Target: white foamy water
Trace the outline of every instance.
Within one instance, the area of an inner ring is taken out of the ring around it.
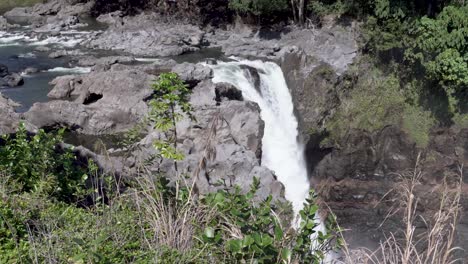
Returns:
[[[161,58],[135,58],[136,61],[141,62],[157,62],[161,61]]]
[[[82,38],[64,37],[57,37],[53,36],[55,37],[48,37],[42,40],[38,41],[31,42],[31,45],[38,46],[44,46],[48,45],[55,44],[70,48],[74,47],[81,43],[83,40]]]
[[[292,99],[281,69],[279,66],[272,62],[252,61],[242,60],[234,62],[219,62],[218,65],[212,65],[214,72],[214,82],[226,82],[235,86],[241,90],[244,98],[257,103],[261,110],[261,117],[265,124],[265,130],[262,142],[263,148],[262,165],[274,171],[278,178],[285,186],[285,197],[291,202],[296,213],[303,208],[303,204],[308,195],[310,187],[307,172],[303,146],[298,141],[298,123],[293,111],[294,111]],[[246,71],[240,67],[247,66],[255,68],[258,72],[261,80],[259,89],[260,93],[256,88],[253,80]]]
[[[57,67],[52,69],[47,70],[47,72],[55,72],[72,73],[83,74],[91,72],[91,68],[89,67],[77,67],[69,68],[61,67]]]
[[[56,36],[49,36],[40,40],[36,37],[31,37],[24,33],[14,32],[12,33],[8,32],[0,31],[0,46],[8,46],[21,45],[26,44],[34,46],[59,45],[65,47],[72,48],[76,46],[84,41],[84,32],[73,32],[71,31],[64,35]]]
[[[217,83],[222,82],[230,83],[242,91],[243,97],[258,104],[261,110],[261,117],[265,124],[264,135],[262,141],[262,165],[274,171],[279,180],[285,187],[285,195],[287,200],[291,202],[296,216],[303,207],[310,190],[303,145],[298,140],[298,123],[294,113],[293,101],[281,69],[277,64],[270,62],[239,60],[234,62],[220,62],[216,65],[207,65],[214,70],[213,82]],[[255,82],[250,73],[242,68],[244,66],[254,67],[260,77],[260,87],[255,88]],[[321,218],[317,213],[316,220],[318,224],[316,230],[326,234],[326,228]],[[333,254],[329,252],[325,257],[324,263],[331,263],[334,258]],[[293,221],[293,226],[298,227],[299,222],[297,218]],[[317,234],[312,235],[315,239]]]

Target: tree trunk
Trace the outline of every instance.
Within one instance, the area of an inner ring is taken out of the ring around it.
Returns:
[[[305,21],[305,0],[299,0],[298,13],[298,17],[299,23],[300,25],[304,25]]]
[[[296,12],[296,0],[291,0],[291,5],[293,13],[293,18],[296,23],[298,20]]]
[[[306,0],[291,0],[292,7],[294,20],[297,24],[302,25],[304,25],[305,21],[306,9]]]

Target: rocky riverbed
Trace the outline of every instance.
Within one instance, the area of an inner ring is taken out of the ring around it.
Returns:
[[[432,131],[429,148],[421,150],[397,127],[388,127],[373,134],[354,130],[345,140],[342,148],[323,148],[310,131],[319,129],[340,103],[342,77],[359,54],[357,41],[358,25],[327,25],[319,29],[301,29],[290,26],[275,31],[250,27],[237,23],[223,27],[204,26],[182,22],[169,22],[158,14],[149,12],[130,17],[120,12],[99,15],[96,21],[86,19],[90,14],[92,2],[85,4],[74,1],[55,0],[27,8],[16,8],[0,16],[0,64],[0,86],[8,87],[0,98],[0,134],[13,133],[19,122],[25,122],[31,131],[41,128],[52,129],[62,125],[80,134],[97,136],[124,133],[139,123],[148,111],[147,101],[153,94],[151,84],[161,72],[177,72],[192,90],[191,102],[194,107],[194,120],[184,119],[177,124],[179,146],[185,157],[179,169],[189,174],[195,170],[203,156],[207,136],[214,128],[217,132],[212,141],[216,142],[216,157],[209,162],[196,180],[202,193],[238,185],[245,190],[256,176],[261,178],[260,198],[271,194],[277,199],[283,199],[284,188],[272,171],[262,165],[261,155],[264,126],[258,104],[244,100],[241,92],[234,86],[224,83],[213,83],[213,71],[206,65],[231,56],[277,62],[281,66],[293,99],[302,141],[306,147],[309,175],[315,185],[321,187],[320,196],[337,214],[340,225],[351,230],[350,240],[357,246],[376,244],[382,237],[382,231],[390,231],[400,224],[398,217],[390,219],[389,225],[380,226],[393,203],[378,203],[399,181],[391,175],[413,168],[419,152],[432,159],[421,164],[427,176],[419,192],[423,196],[422,211],[433,212],[431,190],[440,185],[444,173],[456,173],[458,164],[468,164],[468,131],[461,129],[443,129]],[[101,167],[123,176],[132,175],[139,163],[154,154],[151,142],[162,135],[151,129],[138,144],[139,148],[129,156],[118,155],[125,150],[114,148],[107,150],[109,155],[96,154],[80,147],[81,152],[96,159]],[[164,160],[149,168],[175,177],[170,161]],[[461,245],[468,244],[467,222],[462,220],[458,237]],[[41,95],[31,95],[33,90],[29,84],[36,85],[42,77]],[[258,73],[245,67],[245,74],[258,79]],[[468,197],[463,197],[464,208],[468,208]],[[28,107],[21,108],[7,96]],[[1,56],[3,50],[16,58]],[[19,45],[23,47],[21,51],[10,48]],[[24,82],[23,88],[10,88]],[[22,53],[31,58],[19,58]],[[462,173],[466,179],[466,168]]]

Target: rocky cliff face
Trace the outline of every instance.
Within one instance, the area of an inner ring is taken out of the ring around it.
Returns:
[[[401,189],[401,177],[417,168],[421,170],[421,181],[415,193],[419,200],[417,211],[428,219],[438,210],[441,187],[445,180],[449,185],[457,182],[461,173],[463,178],[463,189],[465,189],[468,176],[468,172],[465,168],[461,171],[462,165],[468,163],[468,129],[440,129],[432,132],[430,145],[424,150],[418,149],[398,127],[391,126],[373,133],[362,131],[354,131],[344,138],[342,148],[333,150],[324,157],[315,167],[312,173],[312,177],[321,191],[321,197],[334,211],[343,227],[352,230],[347,234],[353,246],[368,246],[370,242],[375,245],[383,238],[383,234],[394,232],[403,226],[401,211],[392,216],[388,217],[388,213],[395,210],[399,202],[394,200]],[[466,221],[462,220],[458,228],[458,245],[466,245],[467,239],[465,230],[467,230]],[[462,204],[466,214],[468,206],[467,193],[463,193]],[[419,228],[424,231],[425,226],[422,222]]]

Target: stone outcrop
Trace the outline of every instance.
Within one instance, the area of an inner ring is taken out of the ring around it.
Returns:
[[[299,124],[300,131],[304,142],[307,142],[311,131],[318,130],[322,127],[324,122],[334,111],[340,103],[339,96],[339,79],[332,66],[312,56],[307,55],[302,51],[298,49],[284,50],[284,52],[279,62],[290,90]]]
[[[9,72],[8,67],[2,64],[0,64],[0,88],[3,87],[15,87],[20,86],[24,84],[24,80],[22,76],[21,75],[17,73],[13,73]]]
[[[42,103],[37,103],[24,115],[25,119],[41,129],[59,125],[68,127],[80,133],[99,135],[124,132],[136,125],[149,110],[146,102],[152,95],[151,82],[158,76],[147,73],[168,70],[178,72],[183,80],[192,88],[191,101],[193,108],[193,119],[186,118],[177,122],[178,150],[185,156],[184,160],[177,162],[177,172],[173,160],[155,160],[148,168],[155,172],[162,172],[174,182],[182,174],[188,176],[187,182],[195,181],[199,193],[206,193],[222,189],[230,190],[238,185],[244,191],[248,191],[254,177],[259,177],[261,185],[257,198],[262,200],[271,194],[275,200],[284,200],[284,187],[277,180],[273,172],[261,166],[262,142],[264,123],[260,117],[260,110],[257,104],[243,100],[241,91],[227,84],[215,84],[211,80],[213,74],[211,69],[202,65],[185,63],[176,65],[172,62],[157,61],[153,64],[141,66],[122,65],[117,63],[85,75],[72,75],[58,77],[51,83],[55,86],[48,95],[53,101]],[[113,169],[116,174],[123,176],[134,175],[136,166],[157,153],[153,145],[154,141],[165,137],[165,135],[150,128],[148,134],[138,143],[135,151],[130,155],[118,156],[119,150],[111,150],[112,156],[107,161],[105,156],[95,154],[84,148],[79,148],[79,155],[98,160],[106,171]],[[115,61],[108,58],[101,60],[105,63]]]
[[[193,112],[194,120],[186,118],[177,123],[178,143],[178,148],[185,157],[183,161],[177,162],[178,173],[176,173],[173,160],[163,160],[155,165],[150,169],[164,172],[168,175],[186,175],[190,177],[187,181],[191,183],[194,178],[198,189],[202,194],[222,189],[229,190],[238,185],[244,191],[248,191],[254,177],[260,178],[261,186],[257,198],[262,200],[271,194],[275,200],[283,200],[284,186],[277,181],[275,174],[260,164],[264,123],[260,117],[260,110],[257,104],[251,102],[243,101],[239,91],[233,87],[226,84],[214,84],[208,79],[200,80],[193,90],[191,97],[191,102],[194,108]],[[156,131],[152,131],[139,144],[141,150],[134,155],[141,161],[157,153],[152,147],[153,141],[165,137]]]
[[[55,86],[48,96],[58,100],[44,103],[37,103],[25,114],[26,118],[39,127],[46,127],[58,125],[64,125],[86,134],[106,134],[124,131],[135,125],[147,112],[147,107],[144,100],[152,95],[150,84],[154,77],[143,72],[129,70],[119,71],[99,72],[76,76],[61,76],[52,81]]]
[[[74,27],[79,26],[79,16],[81,15],[88,14],[94,4],[94,1],[88,1],[84,2],[77,0],[52,0],[45,3],[40,3],[30,7],[17,7],[5,13],[4,16],[9,19],[25,22],[32,24],[41,31],[57,31]]]
[[[206,45],[204,38],[205,33],[196,26],[185,24],[177,24],[161,22],[159,17],[155,14],[143,14],[133,17],[125,17],[123,22],[111,24],[110,28],[96,38],[89,41],[84,45],[90,48],[94,48],[110,50],[119,50],[137,55],[154,56],[172,56],[199,50],[202,46]]]
[[[2,16],[0,16],[0,30],[4,31],[14,28],[18,27],[20,25],[17,25],[13,24],[13,25],[8,23],[8,21]]]
[[[293,27],[288,27],[284,28],[280,31],[269,31],[262,29],[255,31],[252,28],[239,26],[228,31],[219,30],[213,31],[205,35],[205,37],[211,45],[221,47],[226,56],[232,55],[255,59],[257,58],[280,61],[286,52],[292,49],[302,51],[305,55],[316,58],[316,60],[330,65],[337,74],[341,74],[345,72],[356,56],[358,51],[357,38],[355,35],[355,26],[346,28],[339,26],[333,26],[328,28],[316,29],[300,29]]]

